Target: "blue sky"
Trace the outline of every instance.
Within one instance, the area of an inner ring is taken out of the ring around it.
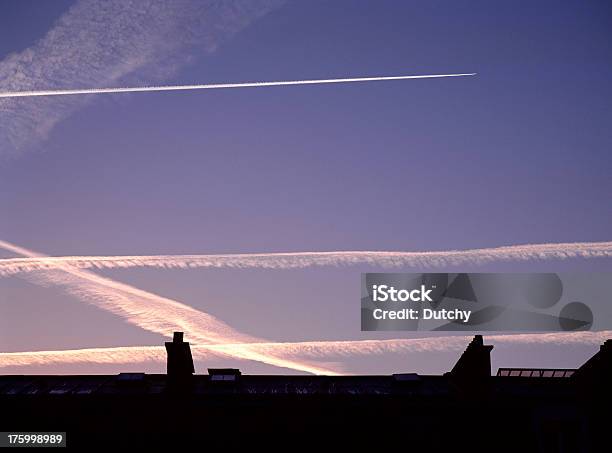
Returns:
[[[157,29],[146,29],[134,11],[122,16],[109,8],[99,21],[128,18],[116,45],[121,58],[108,58],[87,15],[88,3],[77,5],[79,15],[52,45],[68,69],[25,57],[51,51],[39,44],[75,4],[66,2],[6,1],[0,6],[0,89],[15,88],[15,66],[44,88],[156,83],[181,84],[408,74],[478,72],[470,78],[204,92],[154,93],[90,97],[83,101],[9,99],[0,105],[0,238],[52,255],[95,255],[336,250],[446,250],[528,243],[607,241],[612,224],[611,87],[610,83],[612,10],[607,2],[412,2],[384,1],[253,3],[231,2],[231,14],[218,8],[207,23],[205,2],[188,15],[193,3],[185,1],[163,10]],[[106,271],[106,275],[210,312],[241,331],[279,341],[388,338],[359,332],[359,267],[297,271],[153,270]],[[163,337],[130,326],[51,287],[40,287],[14,277],[0,279],[1,337],[4,351],[34,350],[161,343]],[[610,259],[480,266],[474,270],[611,270]],[[556,353],[507,350],[502,357],[569,367],[589,356],[585,349],[564,355],[558,347]],[[349,364],[354,371],[393,370],[405,363],[406,357],[373,357]],[[449,353],[442,358],[411,357],[414,371],[439,371],[457,354]],[[256,371],[275,369],[247,362]]]

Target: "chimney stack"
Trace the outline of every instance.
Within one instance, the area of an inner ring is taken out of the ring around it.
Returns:
[[[451,376],[468,379],[473,379],[486,378],[491,376],[491,364],[490,353],[494,345],[484,345],[484,343],[482,335],[475,335],[473,339],[450,372]]]
[[[183,332],[174,332],[172,342],[165,342],[165,345],[167,353],[167,373],[169,380],[175,381],[190,378],[195,371],[189,343],[183,341]]]
[[[456,363],[451,371],[446,374],[462,393],[471,398],[475,398],[486,397],[490,389],[491,361],[490,355],[493,345],[485,345],[483,339],[482,335],[476,335]]]

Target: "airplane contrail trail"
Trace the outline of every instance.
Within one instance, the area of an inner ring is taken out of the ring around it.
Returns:
[[[237,343],[235,347],[225,350],[227,355],[238,358],[257,361],[271,365],[303,371],[315,374],[337,374],[334,370],[305,362],[291,360],[272,354],[262,354],[250,349],[248,343],[262,342],[264,340],[239,332],[213,316],[172,299],[163,297],[98,275],[94,273],[72,267],[68,264],[62,264],[54,269],[34,275],[37,283],[58,285],[74,296],[97,307],[108,311],[122,318],[127,322],[147,330],[167,337],[174,331],[186,331],[194,343]],[[0,240],[0,248],[29,257],[41,257],[38,253],[16,245]]]
[[[408,353],[462,351],[470,341],[471,336],[453,336],[406,339],[290,342],[252,343],[240,345],[236,344],[191,344],[194,360],[201,361],[215,357],[231,355],[232,350],[238,346],[248,346],[251,350],[264,354],[273,353],[295,358],[326,359],[342,357],[391,353]],[[124,347],[92,348],[51,351],[37,351],[0,353],[0,368],[15,367],[78,364],[107,364],[164,363],[166,359],[165,349],[160,346],[128,346]],[[576,332],[529,334],[491,335],[486,336],[487,342],[496,346],[515,345],[541,345],[545,344],[586,345],[599,345],[612,336],[612,331],[601,331],[597,332]]]
[[[315,365],[302,360],[294,360],[290,357],[317,353],[352,354],[379,348],[388,349],[392,346],[400,347],[406,340],[360,343],[350,341],[291,343],[267,343],[262,340],[239,332],[212,316],[176,301],[98,275],[78,268],[79,263],[71,260],[48,258],[30,250],[0,240],[0,248],[25,256],[34,261],[52,259],[52,265],[34,269],[41,271],[27,276],[42,277],[44,282],[62,286],[71,294],[89,303],[118,315],[130,323],[152,332],[167,336],[174,330],[188,331],[193,343],[219,354],[317,374],[338,374],[335,370]],[[611,243],[580,243],[576,244],[547,244],[505,247],[499,249],[524,250],[514,256],[522,259],[579,256],[609,256]],[[266,254],[277,258],[282,255],[281,265],[288,265],[284,260],[290,257],[289,266],[294,267],[313,265],[312,261],[304,260],[305,256],[313,256],[308,254]],[[565,342],[572,337],[565,334],[533,334],[533,338],[551,339],[558,343]],[[465,252],[415,252],[419,257],[433,255],[438,261],[444,253],[460,254]],[[338,264],[337,259],[330,260],[327,254],[323,252],[323,261],[313,261],[318,265]],[[414,257],[411,252],[338,252],[349,253],[400,254],[405,253]],[[366,263],[380,263],[368,255],[365,257],[356,256]],[[456,337],[449,337],[442,345],[450,348],[450,342],[457,342]],[[512,335],[513,341],[527,341],[524,336]],[[346,261],[339,261],[345,264],[355,264],[355,256]],[[490,251],[483,256],[490,258],[491,249],[479,249]],[[418,347],[422,347],[426,339],[421,339]],[[398,264],[395,256],[389,263]],[[278,261],[273,261],[273,267],[279,267]],[[251,259],[254,255],[240,255]],[[223,255],[223,257],[237,257],[234,255]]]
[[[418,79],[423,79],[457,77],[473,76],[477,73],[461,73],[455,74],[409,75],[347,78],[320,79],[302,80],[233,83],[182,85],[160,86],[128,87],[102,88],[68,89],[38,90],[20,91],[8,91],[0,92],[0,98],[9,98],[70,95],[99,94],[145,92],[174,91],[181,91],[215,89],[224,89],[258,87],[306,85],[349,83]]]
[[[173,269],[206,268],[256,268],[281,269],[302,268],[316,266],[344,266],[364,264],[385,267],[436,267],[452,265],[477,264],[499,261],[547,260],[552,259],[612,257],[612,241],[602,242],[562,243],[517,245],[489,248],[461,250],[408,252],[380,251],[345,251],[232,254],[198,255],[92,256],[38,257],[0,259],[0,276],[9,276],[17,273],[50,270],[67,265],[74,269],[109,269],[139,267],[147,267]]]

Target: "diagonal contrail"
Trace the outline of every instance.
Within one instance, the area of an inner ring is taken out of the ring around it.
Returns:
[[[36,97],[41,96],[54,96],[73,95],[141,92],[176,91],[202,90],[209,89],[225,89],[238,88],[261,87],[326,84],[349,83],[417,79],[422,79],[456,77],[473,76],[477,73],[462,73],[460,74],[407,75],[395,76],[363,77],[349,78],[320,79],[302,80],[234,83],[183,85],[159,86],[131,87],[103,88],[69,89],[38,90],[22,91],[8,91],[0,92],[0,98]]]
[[[211,315],[179,302],[99,275],[64,264],[52,270],[33,275],[37,283],[58,285],[74,296],[101,309],[106,310],[122,318],[127,322],[151,332],[167,336],[173,331],[186,331],[195,343],[228,343],[236,345],[223,351],[226,355],[242,359],[258,361],[270,365],[298,370],[316,374],[337,374],[334,370],[306,362],[288,359],[274,353],[264,354],[250,348],[248,343],[259,342],[264,340],[240,332]],[[31,257],[41,257],[39,253],[27,249],[1,240],[0,247],[14,253]]]
[[[174,269],[205,268],[250,268],[285,269],[326,266],[373,265],[384,267],[434,267],[509,261],[548,260],[555,259],[612,257],[612,241],[601,242],[530,244],[476,249],[437,251],[405,252],[395,251],[340,251],[318,252],[254,253],[244,254],[198,255],[84,256],[11,258],[0,259],[0,276],[55,269],[68,265],[74,269],[107,269],[143,267]],[[0,242],[0,247],[7,247],[7,243]]]

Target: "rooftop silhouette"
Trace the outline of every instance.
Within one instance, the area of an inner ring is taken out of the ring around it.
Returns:
[[[249,438],[249,446],[264,436],[298,436],[301,444],[309,444],[330,435],[348,445],[407,445],[429,449],[457,448],[459,438],[467,436],[471,451],[485,451],[496,443],[495,451],[590,451],[606,442],[606,421],[596,415],[610,402],[612,342],[607,340],[597,353],[577,369],[500,368],[494,376],[491,371],[491,345],[486,345],[482,336],[476,335],[449,372],[442,375],[421,375],[414,373],[358,376],[270,375],[246,375],[233,368],[209,368],[207,374],[195,374],[189,343],[183,341],[183,332],[174,332],[173,342],[166,342],[168,374],[122,373],[115,375],[10,375],[0,376],[0,425],[6,430],[67,431],[69,445],[90,445],[92,438],[100,445],[161,445],[206,436],[206,443],[241,444]],[[170,433],[178,437],[169,442]],[[403,432],[411,432],[409,440]]]

